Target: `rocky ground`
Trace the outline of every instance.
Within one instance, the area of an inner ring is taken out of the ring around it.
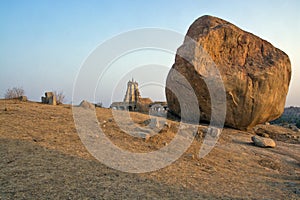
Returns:
[[[224,129],[216,146],[207,156],[201,159],[197,157],[203,138],[196,138],[189,149],[174,163],[162,169],[153,172],[138,174],[133,174],[122,172],[109,168],[91,156],[82,143],[77,133],[73,119],[71,106],[67,105],[52,106],[40,104],[40,103],[0,100],[0,199],[140,199],[300,199],[300,148],[299,133],[269,125],[263,125],[255,129],[260,134],[264,133],[275,140],[276,148],[261,148],[253,145],[251,139],[255,132],[245,132],[227,128]],[[149,152],[160,148],[169,143],[175,135],[178,122],[170,121],[171,127],[146,141],[126,134],[120,130],[114,120],[110,109],[97,108],[96,113],[101,126],[112,142],[121,148],[136,152]],[[143,122],[149,118],[146,114],[131,113],[131,117],[139,126],[143,126]]]

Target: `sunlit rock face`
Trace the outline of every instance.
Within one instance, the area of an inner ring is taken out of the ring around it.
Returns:
[[[186,78],[194,90],[197,97],[202,121],[210,121],[211,117],[211,97],[205,79],[209,76],[214,76],[210,72],[212,62],[217,68],[222,78],[225,89],[226,97],[226,114],[225,125],[231,127],[243,130],[246,130],[258,124],[273,120],[279,117],[283,112],[290,81],[291,77],[291,66],[289,58],[285,53],[268,42],[248,32],[242,30],[236,26],[222,19],[210,16],[202,16],[195,21],[190,27],[186,35],[184,43],[178,48],[176,57],[172,69],[177,71]],[[179,80],[175,80],[170,71],[166,84],[166,96],[170,113],[181,117],[181,110],[177,96],[169,89]]]

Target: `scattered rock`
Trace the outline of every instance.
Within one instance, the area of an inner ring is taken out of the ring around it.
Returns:
[[[268,136],[272,139],[279,141],[287,142],[292,143],[298,143],[297,139],[293,138],[292,136],[296,134],[294,131],[289,128],[285,128],[281,126],[277,125],[257,125],[257,126],[253,128],[253,129],[255,133],[256,134],[260,136]]]
[[[114,120],[111,118],[109,118],[108,121],[111,122]]]
[[[256,132],[256,135],[267,138],[270,138],[269,134],[262,132]]]
[[[217,73],[210,67],[215,64],[221,75],[225,87],[227,108],[226,113],[225,125],[242,130],[248,130],[258,124],[264,123],[278,118],[283,112],[290,81],[291,77],[291,66],[289,58],[284,52],[273,46],[268,42],[248,32],[242,30],[236,26],[224,20],[210,16],[202,16],[191,25],[188,31],[183,44],[177,51],[174,65],[167,78],[166,85],[166,95],[169,111],[174,115],[181,117],[181,110],[178,98],[169,88],[173,88],[182,82],[176,77],[174,71],[179,72],[190,84],[194,90],[197,97],[201,114],[200,119],[204,121],[210,121],[211,117],[211,95],[205,81]],[[185,101],[185,108],[192,107],[188,97],[184,97],[185,94],[179,94]],[[190,38],[197,42],[192,43]]]
[[[95,109],[95,105],[85,100],[84,100],[78,105],[81,107],[87,109],[93,109],[91,110]]]
[[[142,124],[144,124],[146,126],[150,124],[151,120],[152,119],[148,119],[142,122]]]
[[[192,153],[186,155],[186,157],[190,159],[195,159],[195,158],[194,154],[190,154]]]
[[[199,129],[197,131],[193,133],[193,137],[194,136],[196,140],[200,141],[201,140],[203,136],[203,131],[202,133],[201,129],[197,128]]]
[[[251,138],[255,146],[262,147],[266,148],[267,147],[275,148],[276,144],[275,141],[269,138],[266,138],[258,136],[254,136]]]
[[[299,188],[295,188],[294,191],[294,193],[300,195],[300,189]]]
[[[293,125],[290,127],[293,131],[298,132],[299,132],[299,130],[297,126]]]
[[[170,128],[170,124],[166,121],[165,123],[164,121],[164,127],[169,128]]]
[[[207,134],[208,130],[208,128],[206,127],[199,127],[201,132],[204,134]]]
[[[283,123],[276,123],[274,124],[282,127],[283,127],[287,129],[290,129],[295,132],[300,132],[300,130],[295,124]]]
[[[142,132],[139,132],[138,135],[139,137],[144,139],[144,141],[148,141],[150,138],[151,137],[150,134]]]
[[[213,127],[209,127],[211,128],[208,128],[207,133],[209,135],[212,137],[216,138],[217,136],[218,138],[221,133],[221,129]]]

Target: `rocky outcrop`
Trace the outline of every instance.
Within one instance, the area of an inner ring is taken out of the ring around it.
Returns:
[[[214,75],[211,71],[213,64],[218,69],[224,83],[226,98],[226,114],[225,125],[239,129],[246,130],[251,128],[258,124],[273,120],[279,117],[283,112],[291,76],[291,67],[289,58],[284,52],[276,48],[266,41],[248,32],[242,30],[236,26],[224,20],[210,16],[203,16],[198,19],[190,26],[183,44],[177,51],[175,62],[171,69],[176,70],[187,79],[189,83],[193,88],[198,100],[201,116],[201,120],[210,121],[211,115],[211,97],[205,79]],[[166,96],[170,113],[180,117],[181,111],[178,98],[169,88],[177,82],[169,73],[166,84]],[[205,56],[209,55],[209,59]]]
[[[95,105],[85,100],[83,100],[79,105],[79,107],[83,108],[88,109],[94,110],[95,109]]]
[[[299,144],[300,140],[300,133],[298,132],[296,132],[289,128],[285,128],[277,125],[258,125],[253,128],[254,133],[257,135],[265,137],[268,136],[272,139],[279,141],[290,143]]]

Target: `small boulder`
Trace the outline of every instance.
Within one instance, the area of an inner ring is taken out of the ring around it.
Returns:
[[[269,134],[263,133],[261,135],[257,134],[258,135],[265,138],[270,138]]]
[[[258,136],[253,136],[251,139],[253,142],[255,146],[266,148],[268,147],[275,148],[276,146],[276,145],[275,141],[269,138],[266,138]]]
[[[193,133],[193,135],[197,141],[200,141],[201,140],[203,136],[203,132],[199,129]]]
[[[164,127],[169,128],[170,128],[170,124],[166,121],[165,123],[164,121]]]
[[[297,126],[293,125],[292,126],[291,124],[290,129],[296,132],[299,132],[299,130]]]
[[[270,135],[264,132],[263,131],[262,129],[258,129],[256,133],[255,131],[256,135],[267,138],[270,138]],[[262,130],[262,131],[261,132],[261,130]]]
[[[87,109],[95,109],[95,105],[85,100],[84,100],[78,105],[81,107]]]
[[[139,132],[138,135],[139,137],[144,139],[144,141],[148,141],[150,138],[150,134],[149,133]]]

